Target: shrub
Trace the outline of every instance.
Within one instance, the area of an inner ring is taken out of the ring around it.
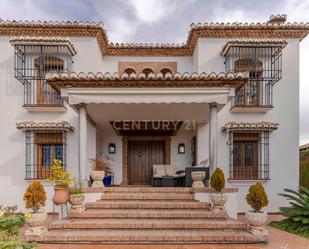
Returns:
[[[221,192],[221,191],[225,186],[225,177],[223,172],[222,169],[218,168],[216,168],[216,169],[213,173],[211,177],[210,183],[211,187],[215,189],[217,192]]]
[[[80,187],[70,187],[69,190],[69,194],[73,195],[82,194],[83,192],[82,188]]]
[[[98,158],[93,158],[89,159],[91,163],[91,167],[93,171],[99,171],[112,172],[111,163],[114,159],[108,155],[103,155],[102,160],[101,160]]]
[[[25,207],[28,208],[32,209],[35,212],[37,212],[40,208],[45,206],[46,198],[46,193],[43,186],[42,185],[39,181],[33,181],[28,187],[24,195],[23,199],[25,202]]]
[[[21,226],[25,223],[26,219],[26,214],[16,213],[16,207],[1,207],[0,210],[0,248],[3,249],[13,249],[17,248],[30,249],[36,246],[36,244],[34,243],[25,243],[21,241],[18,237],[19,230]]]
[[[299,187],[298,192],[290,189],[284,189],[285,193],[279,194],[279,195],[287,198],[291,206],[289,207],[281,207],[280,210],[282,214],[286,219],[282,221],[283,225],[288,229],[292,229],[298,232],[307,232],[309,235],[309,189],[305,187]]]
[[[70,184],[72,184],[75,180],[70,173],[65,170],[63,168],[61,160],[55,159],[54,159],[53,163],[54,163],[52,167],[51,168],[51,177],[46,180],[49,182],[55,183],[53,184],[57,187],[59,187],[68,188]]]
[[[255,212],[260,212],[262,208],[267,206],[269,202],[268,199],[267,195],[262,184],[263,183],[258,182],[255,184],[250,186],[249,192],[246,197],[246,200],[249,205],[250,205]]]

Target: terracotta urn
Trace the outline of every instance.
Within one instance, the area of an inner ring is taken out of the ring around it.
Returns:
[[[205,176],[205,172],[203,171],[194,171],[191,173],[191,177],[193,181],[192,186],[192,187],[196,188],[205,187],[203,180],[204,180]]]
[[[213,210],[214,212],[218,212],[225,211],[225,207],[224,206],[227,200],[228,196],[224,194],[221,192],[212,192],[214,193],[210,193],[209,195],[211,202],[213,205]]]
[[[42,211],[37,211],[39,212],[34,212],[30,213],[30,216],[27,222],[29,226],[29,228],[25,231],[25,235],[28,236],[39,236],[43,233],[47,231],[46,227],[44,227],[44,222],[45,222],[47,218],[47,214],[46,213]]]
[[[54,204],[58,205],[65,204],[66,204],[69,198],[68,193],[69,192],[68,188],[60,187],[55,186],[54,189],[54,193],[53,200]]]
[[[103,179],[105,176],[105,171],[92,171],[91,173],[91,177],[93,180],[92,186],[90,187],[104,187],[103,180]]]
[[[71,211],[78,212],[82,212],[84,209],[83,203],[84,203],[85,196],[82,192],[81,194],[70,194],[69,196],[69,200],[72,206],[71,209]]]

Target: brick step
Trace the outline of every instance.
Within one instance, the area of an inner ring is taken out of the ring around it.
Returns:
[[[206,210],[187,209],[183,210],[179,209],[175,210],[165,209],[143,209],[139,210],[129,209],[125,210],[121,209],[111,209],[107,210],[97,209],[89,209],[83,212],[70,212],[69,214],[70,218],[155,218],[159,219],[162,218],[168,218],[172,219],[179,218],[227,218],[226,212],[222,212],[214,213],[210,211]]]
[[[33,237],[29,236],[25,239],[28,241],[35,241],[43,243],[118,243],[135,243],[133,244],[141,243],[177,243],[177,244],[185,242],[186,243],[256,243],[260,241],[246,230],[232,230],[226,229],[219,232],[216,230],[194,229],[170,230],[157,230],[153,229],[149,230],[138,229],[134,230],[126,229],[121,230],[117,229],[108,229],[104,230],[84,230],[62,231],[53,230],[46,233],[39,237]]]
[[[103,201],[99,201],[86,204],[86,208],[89,209],[157,209],[155,208],[162,209],[209,209],[211,204],[207,203],[201,203],[197,201],[194,200],[190,201],[175,201],[171,202],[168,200],[163,201],[159,200],[124,200],[126,201],[120,200],[115,200],[111,201],[105,200],[101,200]]]
[[[62,229],[248,229],[248,224],[234,220],[235,219],[212,219],[208,220],[204,219],[142,219],[109,219],[95,220],[91,219],[69,220],[58,220],[50,223],[48,228],[49,230]]]
[[[107,193],[111,193],[109,192],[116,193],[194,193],[193,189],[189,187],[105,187],[107,188],[103,188],[99,189],[102,190],[99,192]]]
[[[102,200],[194,200],[194,195],[190,193],[103,193],[101,197]]]

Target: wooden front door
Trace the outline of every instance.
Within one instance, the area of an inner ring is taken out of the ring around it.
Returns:
[[[128,160],[129,180],[129,184],[134,185],[147,185],[151,184],[152,168],[154,164],[165,164],[165,141],[128,141]]]

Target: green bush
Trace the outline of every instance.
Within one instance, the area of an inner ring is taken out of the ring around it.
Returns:
[[[223,172],[222,169],[218,168],[216,168],[216,169],[213,173],[211,177],[210,182],[211,187],[215,189],[217,192],[221,192],[221,191],[225,186],[225,177]]]
[[[309,234],[309,189],[305,187],[299,187],[298,191],[293,190],[289,189],[283,189],[287,193],[278,194],[281,196],[286,197],[289,201],[290,207],[281,207],[280,210],[282,214],[286,219],[282,221],[283,226],[287,229],[292,229],[296,232],[305,232]]]
[[[14,249],[18,247],[22,247],[24,249],[30,249],[36,246],[36,244],[34,243],[25,243],[21,241],[18,237],[19,230],[21,226],[25,223],[26,219],[25,215],[20,213],[16,213],[16,207],[1,207],[0,210],[0,249]]]
[[[250,185],[249,192],[246,197],[246,200],[247,202],[252,208],[255,212],[260,212],[262,208],[267,206],[269,202],[268,199],[267,195],[263,186],[262,183],[258,182],[257,183],[251,186]]]

